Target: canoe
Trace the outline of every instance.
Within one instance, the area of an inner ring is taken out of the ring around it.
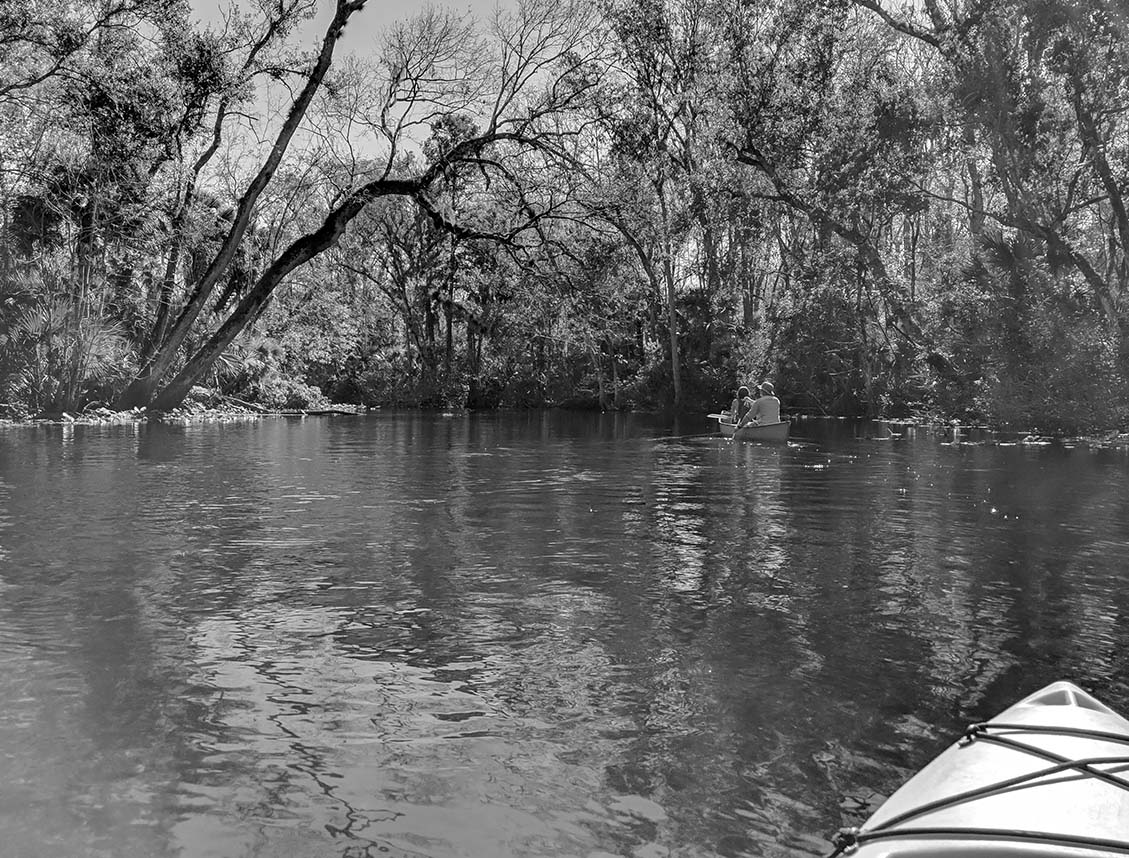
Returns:
[[[723,436],[745,441],[786,441],[788,436],[790,421],[785,421],[769,424],[751,424],[739,428],[733,423],[723,418],[718,418],[719,427]]]
[[[851,855],[857,858],[1020,858],[1124,858],[1129,852],[1129,721],[1070,682],[1056,682],[1013,705],[990,721],[970,726],[964,735],[897,790],[861,827],[840,830],[832,855]]]

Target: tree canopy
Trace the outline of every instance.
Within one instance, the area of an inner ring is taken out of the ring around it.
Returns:
[[[843,415],[944,415],[1062,430],[1122,424],[1129,401],[1129,247],[1126,13],[1099,0],[973,0],[894,7],[879,0],[515,0],[484,20],[436,6],[399,21],[370,43],[343,53],[342,34],[368,13],[365,0],[243,0],[210,25],[195,20],[187,0],[81,0],[68,4],[0,1],[0,395],[17,412],[79,410],[94,403],[172,409],[199,387],[273,406],[301,407],[333,400],[369,404],[716,408],[741,383],[772,377],[791,410]]]

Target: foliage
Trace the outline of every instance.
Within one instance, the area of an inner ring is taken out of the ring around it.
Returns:
[[[114,388],[128,378],[130,369],[128,344],[119,327],[83,312],[82,308],[63,298],[47,299],[37,298],[6,316],[0,330],[0,368],[3,380],[0,396],[8,403],[17,403],[30,413],[72,411],[91,401],[106,402]]]
[[[369,57],[334,57],[341,28],[365,13],[359,0],[338,0],[317,54],[303,54],[297,36],[318,6],[311,0],[248,4],[216,31],[193,25],[184,0],[81,0],[72,4],[0,4],[0,206],[0,384],[9,407],[76,410],[94,401],[170,406],[201,384],[279,408],[318,407],[330,401],[458,407],[718,408],[738,382],[772,378],[790,410],[859,415],[935,414],[1064,432],[1123,424],[1129,371],[1129,71],[1120,13],[1098,0],[889,5],[878,0],[775,0],[736,4],[712,0],[526,0],[487,22],[432,9],[396,24]]]

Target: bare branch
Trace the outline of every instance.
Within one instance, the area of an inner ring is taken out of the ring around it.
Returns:
[[[902,18],[898,18],[884,8],[882,0],[852,0],[855,4],[869,10],[875,14],[894,30],[926,43],[936,48],[941,48],[941,41],[937,34],[923,29]]]

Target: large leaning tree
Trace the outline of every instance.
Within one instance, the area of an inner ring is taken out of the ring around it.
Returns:
[[[349,22],[363,11],[365,0],[338,0],[315,57],[297,72],[266,62],[281,25],[266,24],[257,40],[249,40],[238,68],[230,71],[230,87],[216,99],[212,128],[189,172],[183,195],[189,195],[228,127],[247,112],[249,81],[255,75],[287,76],[295,95],[265,154],[241,192],[217,250],[198,276],[177,284],[179,240],[173,219],[161,311],[139,372],[117,401],[118,407],[174,408],[243,330],[260,316],[287,275],[336,244],[353,220],[374,201],[391,195],[409,199],[439,227],[461,237],[487,237],[516,245],[538,234],[537,223],[560,203],[525,182],[531,158],[555,169],[571,158],[569,141],[579,130],[570,113],[597,83],[603,64],[599,42],[588,38],[594,20],[586,4],[531,0],[497,13],[481,35],[471,21],[450,13],[429,10],[390,30],[374,49],[375,62],[357,61],[335,76],[334,55]],[[243,242],[254,232],[256,216],[292,147],[315,153],[325,181],[319,197],[307,201],[305,223],[238,293],[238,301],[225,301],[222,319],[212,320],[206,314],[218,289],[224,292]],[[506,206],[469,221],[448,207],[444,191],[460,174],[483,176]],[[453,116],[471,117],[475,133],[419,155],[420,143],[438,123]],[[275,21],[289,21],[301,3],[279,0]],[[309,223],[310,207],[319,214]]]

